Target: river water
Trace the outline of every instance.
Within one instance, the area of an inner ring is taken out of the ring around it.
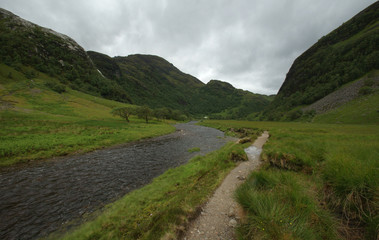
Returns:
[[[225,137],[222,131],[188,123],[187,124],[176,124],[177,132],[167,135],[111,148],[99,150],[85,154],[58,158],[21,167],[9,168],[0,172],[0,239],[34,239],[46,236],[74,219],[79,219],[84,214],[90,213],[119,198],[131,191],[149,183],[155,177],[161,174],[168,169],[183,164],[196,155],[205,154],[220,148],[230,139]],[[188,148],[200,147],[200,152],[189,153]]]

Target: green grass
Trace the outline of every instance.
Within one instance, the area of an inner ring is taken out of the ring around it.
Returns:
[[[248,221],[242,223],[238,229],[238,234],[240,239],[337,239],[337,235],[331,214],[322,208],[317,201],[317,192],[314,191],[316,185],[305,177],[292,172],[276,170],[266,170],[252,173],[245,183],[238,188],[236,192],[236,197],[238,201],[248,214]]]
[[[154,179],[152,183],[140,189],[127,194],[123,198],[108,206],[103,213],[94,220],[86,223],[75,230],[63,236],[63,239],[160,239],[176,239],[179,232],[183,231],[183,227],[188,223],[189,218],[195,216],[200,206],[206,202],[206,201],[228,173],[235,165],[236,153],[240,158],[244,158],[245,154],[243,150],[247,145],[233,143],[229,143],[219,150],[206,155],[193,158],[186,164],[176,168],[168,170],[160,176]],[[59,238],[59,236],[53,235],[52,238]]]
[[[200,148],[199,147],[196,147],[186,150],[191,153],[194,152],[199,152],[200,150]]]
[[[358,234],[360,238],[373,239],[377,238],[379,222],[378,216],[379,182],[379,125],[362,125],[268,122],[204,121],[205,125],[220,128],[257,128],[269,130],[270,137],[263,150],[262,157],[265,163],[259,172],[253,173],[248,180],[237,192],[237,199],[244,208],[247,214],[247,219],[239,228],[240,239],[327,239],[344,238],[350,235]]]
[[[5,65],[0,65],[0,167],[7,166],[17,163],[63,155],[86,152],[113,145],[166,134],[174,131],[174,127],[162,122],[153,121],[147,125],[142,120],[132,117],[130,123],[111,115],[111,111],[113,107],[128,106],[126,104],[104,99],[69,89],[60,95],[45,86],[45,81],[54,81],[56,80],[41,73],[32,81],[25,78],[23,74]]]

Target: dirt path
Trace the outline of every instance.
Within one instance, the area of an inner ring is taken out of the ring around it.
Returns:
[[[249,160],[250,161],[243,162],[230,172],[218,189],[216,190],[214,194],[203,208],[201,213],[198,218],[193,221],[189,227],[183,239],[188,240],[206,240],[204,239],[215,240],[224,239],[226,240],[235,239],[234,229],[239,221],[241,213],[235,200],[233,195],[238,186],[244,181],[251,171],[257,168],[259,164],[259,158],[263,144],[267,141],[269,134],[265,131],[254,143],[253,145],[246,150]]]

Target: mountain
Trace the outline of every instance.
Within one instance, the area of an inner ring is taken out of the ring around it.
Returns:
[[[231,84],[217,80],[212,80],[196,91],[192,99],[192,111],[196,111],[203,114],[208,115],[213,118],[222,119],[241,119],[246,118],[249,114],[261,111],[270,104],[270,100],[267,96],[253,93],[239,89],[234,88]]]
[[[285,114],[290,110],[300,106],[311,104],[331,93],[345,84],[355,80],[375,69],[379,69],[379,2],[376,2],[330,33],[322,38],[316,43],[296,59],[288,72],[284,82],[274,100],[266,110],[264,114],[266,119],[275,120],[286,118]]]
[[[96,66],[104,75],[117,82],[131,97],[134,103],[140,105],[147,105],[153,108],[166,107],[177,109],[182,109],[187,106],[192,95],[193,90],[204,85],[201,81],[190,75],[182,72],[173,65],[164,59],[158,56],[137,54],[124,57],[117,57],[111,58],[106,55],[89,50],[88,54],[92,59]]]
[[[249,114],[263,110],[270,102],[270,98],[264,95],[254,94],[250,92],[234,88],[231,84],[217,80],[212,80],[206,84],[191,75],[182,72],[173,65],[164,59],[158,56],[137,54],[124,57],[116,57],[112,58],[106,55],[89,50],[88,54],[98,69],[106,76],[113,80],[118,82],[132,99],[135,104],[141,105],[145,104],[153,108],[168,107],[174,109],[179,109],[187,113],[194,115],[210,115],[217,118],[246,118]]]
[[[19,70],[23,71],[29,78],[33,78],[36,72],[41,72],[57,78],[61,84],[64,84],[73,89],[99,96],[123,102],[130,102],[130,98],[122,88],[117,83],[106,78],[99,73],[84,49],[71,38],[67,36],[49,29],[41,27],[23,19],[6,10],[0,8],[0,62]],[[34,69],[25,68],[30,67]]]
[[[252,93],[238,89],[227,83],[219,81],[211,81],[207,84],[188,74],[182,72],[172,64],[158,56],[137,54],[124,57],[111,57],[104,54],[92,51],[87,52],[71,38],[50,29],[44,28],[23,19],[4,9],[0,9],[0,62],[5,64],[24,74],[28,79],[33,79],[41,72],[51,77],[45,85],[57,92],[65,91],[66,87],[86,93],[122,102],[131,103],[138,105],[146,105],[152,108],[168,108],[180,110],[188,115],[206,115],[215,114],[220,117],[246,118],[248,114],[259,111],[269,104],[270,100],[267,96]]]

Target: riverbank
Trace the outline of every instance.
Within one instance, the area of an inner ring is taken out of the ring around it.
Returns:
[[[153,179],[169,169],[185,164],[193,157],[199,154],[203,155],[219,149],[229,141],[230,137],[225,137],[223,132],[215,129],[195,125],[191,123],[176,124],[177,131],[171,134],[94,151],[89,153],[62,157],[6,169],[0,173],[0,203],[0,219],[0,239],[36,239],[42,237],[64,226],[65,229],[75,226],[95,211],[129,193],[150,183]],[[197,148],[196,152],[187,150]]]
[[[195,217],[199,212],[200,207],[205,203],[212,193],[219,185],[230,170],[234,168],[237,161],[246,160],[246,155],[243,149],[251,143],[241,144],[230,142],[219,150],[215,151],[204,156],[199,156],[192,159],[186,164],[169,170],[160,176],[154,179],[152,183],[140,189],[134,191],[126,195],[121,199],[110,205],[94,220],[86,223],[75,230],[62,237],[64,239],[157,239],[163,238],[168,239],[175,239],[183,231],[189,220]],[[56,235],[51,238],[61,238]]]
[[[239,203],[243,208],[246,217],[237,228],[237,235],[239,239],[350,239],[378,239],[378,210],[377,205],[379,176],[377,172],[379,165],[379,125],[316,124],[289,122],[259,122],[237,121],[205,121],[203,125],[224,129],[256,128],[265,129],[270,132],[270,139],[265,145],[262,155],[264,164],[260,170],[251,174],[246,181],[237,191],[236,196]]]
[[[109,113],[104,111],[104,118],[97,117],[50,115],[39,113],[25,113],[13,111],[1,111],[0,116],[1,127],[0,130],[0,167],[5,167],[20,163],[32,162],[36,160],[81,153],[84,153],[114,145],[167,134],[175,131],[175,127],[164,122],[152,121],[148,124],[139,119],[133,119],[129,124],[124,120],[111,117]]]

